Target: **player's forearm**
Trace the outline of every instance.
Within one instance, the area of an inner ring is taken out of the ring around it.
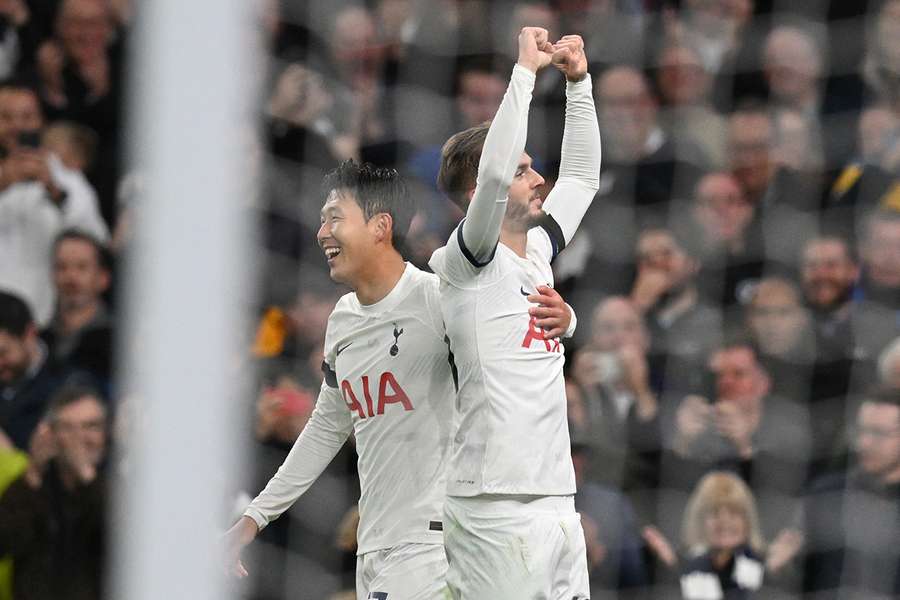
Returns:
[[[467,216],[463,226],[462,235],[466,246],[476,259],[481,260],[490,257],[498,241],[509,187],[515,175],[526,142],[528,113],[536,74],[517,64],[513,71],[508,88],[488,131],[480,158],[475,193],[467,211]]]
[[[315,411],[282,465],[268,483],[263,491],[253,500],[244,513],[248,517],[261,529],[288,509],[318,478],[346,441],[350,431],[330,427],[318,419]]]
[[[599,187],[599,175],[601,160],[600,133],[592,93],[591,76],[587,75],[579,82],[567,82],[567,102],[559,178],[544,207],[545,211],[553,216],[562,230],[567,243],[571,240]]]

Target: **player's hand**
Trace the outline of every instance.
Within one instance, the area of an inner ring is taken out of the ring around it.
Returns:
[[[539,305],[529,309],[529,314],[535,318],[535,324],[543,330],[545,339],[552,339],[562,336],[568,329],[572,317],[570,309],[558,292],[549,286],[541,285],[536,288],[538,293],[527,296],[528,300]]]
[[[519,53],[517,63],[535,73],[550,64],[554,50],[554,46],[549,42],[547,30],[539,27],[526,27],[521,30],[518,39]]]
[[[247,576],[248,572],[240,559],[240,554],[244,547],[254,540],[258,532],[258,528],[255,522],[247,516],[242,516],[234,526],[223,535],[225,570],[227,575],[242,578]]]
[[[584,42],[580,35],[567,35],[562,38],[552,46],[553,50],[551,60],[553,65],[562,72],[564,73],[568,81],[576,82],[581,80],[586,76],[588,64],[584,51]]]

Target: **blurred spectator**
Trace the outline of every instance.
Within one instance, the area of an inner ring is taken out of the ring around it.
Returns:
[[[410,159],[408,167],[422,188],[418,193],[421,197],[422,208],[413,223],[408,241],[411,253],[410,260],[417,264],[425,264],[435,249],[443,245],[453,226],[461,220],[463,215],[458,206],[449,200],[437,188],[437,178],[440,165],[441,146],[436,144],[420,149]],[[452,132],[461,131],[493,119],[506,90],[508,77],[500,69],[513,68],[494,56],[475,56],[462,61],[457,74],[452,123]]]
[[[776,133],[773,151],[773,159],[779,168],[783,168],[797,173],[811,181],[818,181],[823,177],[824,165],[825,160],[817,122],[808,118],[801,112],[793,108],[779,108],[774,111],[773,118]]]
[[[876,105],[865,110],[860,117],[857,142],[858,150],[856,157],[845,167],[833,183],[824,207],[824,220],[829,230],[839,232],[852,241],[857,234],[857,226],[863,222],[865,214],[876,208],[900,209],[900,182],[897,178],[900,173],[900,111],[884,105]]]
[[[885,0],[878,10],[868,36],[869,46],[863,65],[863,74],[867,84],[874,90],[880,100],[893,107],[896,112],[899,108],[900,96],[900,0]]]
[[[751,227],[751,236],[757,236],[765,258],[774,268],[795,268],[801,245],[817,230],[820,189],[816,182],[801,177],[794,171],[777,165],[775,152],[776,131],[772,116],[763,107],[751,104],[743,106],[731,114],[729,120],[729,151],[732,173],[742,188],[745,196],[755,210],[754,221]]]
[[[710,369],[714,377],[707,397],[690,395],[681,400],[673,414],[666,414],[677,406],[664,403],[663,428],[667,451],[663,457],[661,486],[683,491],[690,490],[703,475],[713,469],[723,469],[735,472],[748,484],[759,502],[763,532],[771,538],[789,523],[796,509],[795,496],[804,485],[810,450],[809,416],[803,407],[770,394],[772,382],[749,343],[738,341],[725,344],[710,356]],[[658,521],[662,527],[677,513],[680,500],[676,494],[670,499],[675,505],[662,506]]]
[[[725,472],[714,472],[706,475],[698,484],[692,495],[682,520],[682,539],[689,556],[681,570],[681,595],[686,600],[710,598],[772,598],[776,592],[771,588],[771,579],[796,555],[803,538],[797,531],[787,531],[781,535],[767,548],[763,538],[753,494],[744,482],[733,474]]]
[[[775,105],[795,109],[808,118],[815,119],[820,105],[820,84],[825,71],[821,49],[810,31],[795,25],[783,25],[773,28],[768,35],[763,52],[763,71],[769,88],[771,99]]]
[[[747,326],[763,367],[772,380],[771,394],[806,405],[812,390],[812,370],[815,359],[815,340],[810,316],[803,305],[799,291],[790,281],[775,277],[768,277],[759,281],[753,292],[752,298],[747,308]]]
[[[744,482],[734,474],[723,472],[711,472],[699,482],[688,503],[682,523],[683,539],[690,558],[682,568],[680,583],[682,597],[686,600],[701,600],[709,598],[727,598],[738,599],[753,598],[762,587],[764,576],[763,554],[764,544],[753,494]]]
[[[76,123],[62,121],[51,124],[45,129],[43,137],[43,146],[50,152],[57,156],[66,168],[83,173],[90,168],[94,160],[97,144],[97,136],[92,130]]]
[[[348,133],[337,130],[330,112],[334,103],[334,98],[321,74],[300,63],[291,63],[286,66],[277,77],[267,105],[269,147],[274,156],[301,163],[308,163],[326,170],[335,161],[355,156],[358,152],[357,140]]]
[[[678,14],[662,12],[666,35],[697,48],[707,69],[715,78],[713,98],[716,110],[725,113],[738,102],[748,97],[760,97],[764,92],[756,50],[760,45],[760,33],[755,30],[752,20],[755,0],[687,0]]]
[[[311,415],[315,401],[312,394],[301,386],[290,376],[280,376],[274,384],[265,386],[260,392],[256,406],[257,416],[255,430],[258,441],[275,443],[289,449],[296,440]]]
[[[76,377],[70,370],[55,370],[48,355],[46,344],[41,340],[27,304],[18,296],[0,291],[0,399],[0,431],[4,432],[16,447],[26,450],[33,432],[46,411],[49,398],[69,377]]]
[[[896,390],[900,390],[900,337],[898,337],[885,348],[879,357],[878,362],[878,375],[880,385]]]
[[[709,102],[712,79],[699,53],[687,44],[670,43],[663,48],[657,62],[656,84],[659,89],[663,106],[660,118],[663,127],[676,142],[687,142],[700,150],[700,166],[716,169],[727,167],[726,156],[727,127],[725,119],[711,107]]]
[[[609,69],[597,78],[595,89],[603,138],[604,154],[604,167],[601,173],[601,180],[606,179],[606,184],[601,182],[601,196],[611,195],[620,200],[630,200],[638,208],[648,207],[665,210],[672,197],[693,185],[696,171],[683,164],[682,159],[677,156],[673,141],[666,136],[658,121],[658,104],[644,75],[633,67],[617,66]]]
[[[656,393],[653,388],[647,354],[650,347],[650,338],[640,314],[628,298],[622,297],[611,297],[600,301],[592,312],[590,340],[575,354],[571,376],[577,386],[575,393],[582,396],[584,412],[581,437],[593,455],[587,475],[589,479],[615,487],[623,486],[626,472],[635,473],[637,477],[645,470],[638,464],[627,466],[627,462],[641,460],[631,449],[630,430],[640,428],[642,423],[655,420],[658,408]]]
[[[900,504],[900,393],[896,390],[873,390],[864,395],[856,415],[856,425],[851,434],[856,448],[857,465],[848,473],[824,477],[813,485],[806,502],[804,535],[806,539],[804,573],[804,592],[819,598],[855,597],[876,598],[897,597],[900,593],[900,551],[896,542],[900,537],[900,520],[897,515]]]
[[[10,552],[14,560],[14,597],[18,600],[50,600],[64,597],[79,600],[101,599],[103,579],[101,570],[105,556],[107,503],[105,479],[101,470],[106,457],[107,433],[107,416],[105,407],[97,393],[87,388],[65,387],[53,396],[41,433],[43,448],[31,447],[31,463],[26,473],[9,487],[0,499],[0,554]]]
[[[600,599],[613,590],[633,591],[648,582],[648,573],[641,550],[641,544],[634,512],[627,498],[614,488],[589,480],[586,476],[590,469],[589,464],[595,458],[587,446],[575,441],[572,445],[572,458],[576,476],[577,492],[575,496],[575,505],[581,517],[586,543],[591,592],[591,597]]]
[[[803,171],[822,168],[828,147],[823,145],[825,140],[836,136],[827,136],[823,121],[833,109],[826,102],[827,98],[823,96],[827,71],[824,54],[824,33],[812,23],[798,21],[774,27],[768,34],[762,54],[763,70],[769,93],[769,100],[777,110],[776,117],[779,145],[789,145],[790,137],[805,136],[806,154],[781,153],[782,160],[791,159],[805,164],[806,168],[796,170]],[[836,167],[848,158],[848,146],[852,139],[852,126],[849,134],[842,130],[843,156],[833,156],[838,150],[832,151],[828,156],[839,164],[831,164]],[[834,129],[836,123],[829,123]]]
[[[104,385],[111,382],[113,352],[113,326],[112,315],[103,298],[110,285],[111,276],[106,249],[94,237],[75,230],[67,230],[58,236],[54,245],[54,283],[57,294],[57,306],[55,314],[49,326],[40,333],[48,348],[50,362],[57,368],[71,367],[92,373]]]
[[[900,166],[900,156],[896,156],[900,149],[900,116],[885,105],[875,105],[864,110],[860,117],[857,135],[857,144],[859,157],[862,164],[874,164],[879,165],[886,171],[890,171]]]
[[[340,290],[333,285],[326,286],[312,273],[307,273],[305,285],[279,305],[270,306],[259,319],[251,354],[260,360],[258,368],[264,382],[272,384],[287,373],[302,386],[312,389],[317,389],[321,380],[322,347],[328,317],[340,295]]]
[[[121,106],[124,93],[122,70],[123,37],[124,31],[117,23],[110,3],[104,0],[61,0],[55,15],[54,36],[41,43],[36,56],[41,99],[50,121],[69,120],[90,128],[99,136],[96,166],[88,175],[100,193],[103,215],[111,223],[114,210],[112,199],[119,171],[122,130]]]
[[[500,71],[508,65],[496,57],[488,55],[467,58],[460,63],[456,78],[454,105],[454,112],[451,125],[451,131],[460,131],[493,119],[507,88],[507,76]],[[437,191],[436,182],[440,162],[441,146],[433,145],[422,150],[412,157],[410,168],[423,184],[430,189]]]
[[[645,46],[655,32],[649,25],[651,18],[647,8],[637,3],[624,3],[611,0],[568,0],[555,3],[560,7],[561,31],[579,33],[585,40],[585,50],[590,64],[600,67],[625,64],[639,67],[644,64]],[[592,65],[591,72],[595,72]]]
[[[555,265],[562,281],[568,276],[590,273],[591,277],[583,277],[579,283],[583,288],[615,294],[625,294],[629,291],[634,244],[637,233],[645,224],[668,216],[673,198],[686,197],[700,175],[697,167],[678,158],[672,141],[668,139],[658,121],[657,101],[652,95],[647,79],[640,71],[628,66],[616,66],[609,69],[596,79],[595,88],[603,148],[603,158],[598,195],[585,216],[584,225]]]
[[[816,331],[817,354],[821,362],[856,361],[873,362],[880,351],[900,330],[893,324],[894,316],[892,312],[862,298],[853,298],[860,275],[860,266],[847,240],[838,236],[824,234],[813,238],[805,245],[801,260],[801,280],[806,304],[811,309]]]
[[[58,233],[68,227],[80,228],[102,240],[108,239],[108,231],[98,212],[96,195],[82,175],[65,167],[56,156],[39,146],[43,119],[36,96],[29,88],[12,85],[0,88],[0,145],[6,153],[0,177],[0,254],[5,258],[0,263],[0,286],[17,291],[27,299],[39,324],[46,324],[51,316],[54,302],[51,271],[52,242]]]
[[[29,464],[28,455],[25,451],[16,448],[5,434],[0,429],[0,497],[4,493],[8,486],[22,476],[27,469]],[[12,600],[12,555],[3,555],[0,550],[0,600]]]
[[[643,314],[650,331],[651,353],[657,360],[664,362],[665,376],[664,383],[668,391],[695,391],[701,384],[700,378],[690,379],[703,369],[710,352],[719,344],[722,325],[720,313],[702,301],[697,286],[697,277],[701,263],[688,253],[684,245],[671,230],[663,228],[648,228],[639,234],[636,249],[637,274],[631,293],[632,302]]]
[[[703,265],[698,284],[706,300],[727,309],[748,299],[750,289],[763,274],[762,250],[757,236],[752,235],[751,226],[754,220],[755,206],[747,200],[737,180],[730,173],[710,173],[702,178],[697,185],[690,210],[684,215],[687,221],[683,226],[692,241]]]
[[[329,58],[333,71],[332,88],[335,100],[331,107],[331,115],[336,124],[337,131],[348,135],[358,149],[349,156],[381,165],[394,164],[400,157],[396,142],[395,124],[391,119],[392,114],[390,92],[384,83],[385,48],[372,13],[364,6],[351,4],[339,10],[335,16],[328,40]]]
[[[857,297],[877,303],[895,313],[900,310],[900,211],[881,208],[868,215],[862,225],[863,231],[859,252],[862,262],[862,278]]]
[[[31,46],[34,40],[34,26],[32,22],[32,15],[29,9],[29,3],[24,0],[6,0],[0,4],[0,80],[6,80],[15,75],[17,68],[27,61],[27,55],[34,50]]]

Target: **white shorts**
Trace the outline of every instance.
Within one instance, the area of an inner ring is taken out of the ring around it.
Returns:
[[[574,510],[574,499],[570,496],[479,496],[474,498],[448,497],[445,501],[444,538],[449,566],[447,584],[452,598],[460,600],[587,600],[590,596],[585,541],[579,514]]]
[[[444,600],[448,597],[445,581],[448,566],[443,546],[438,544],[424,544],[410,543],[357,555],[356,584],[357,600]]]

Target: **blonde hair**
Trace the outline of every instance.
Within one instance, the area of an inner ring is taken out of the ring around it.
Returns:
[[[703,477],[695,489],[688,502],[682,524],[682,538],[686,548],[693,554],[701,554],[708,549],[705,533],[704,519],[713,509],[725,505],[736,509],[743,514],[746,523],[748,543],[755,552],[762,553],[765,545],[760,528],[756,504],[752,493],[744,481],[732,473],[715,471]]]

